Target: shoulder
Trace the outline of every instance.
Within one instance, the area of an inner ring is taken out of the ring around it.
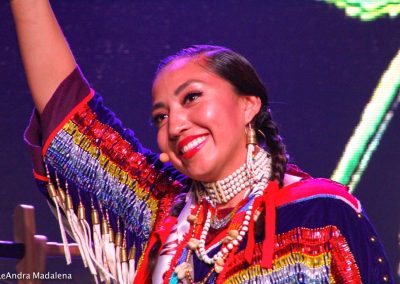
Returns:
[[[348,187],[334,181],[328,179],[316,178],[307,178],[284,187],[280,190],[278,192],[275,199],[275,204],[278,208],[286,205],[303,202],[314,199],[334,199],[345,203],[358,213],[362,211],[360,202],[352,194],[348,192]]]

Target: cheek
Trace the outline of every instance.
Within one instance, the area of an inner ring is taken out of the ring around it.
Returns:
[[[224,101],[219,101],[208,104],[196,113],[197,119],[200,119],[210,127],[221,131],[233,128],[236,128],[242,124],[242,119],[243,115],[239,107],[234,101],[230,100]]]
[[[213,125],[220,124],[220,121],[223,119],[224,115],[224,109],[222,109],[218,103],[214,101],[208,101],[203,104],[198,108],[194,111],[191,112],[191,119],[198,122],[199,124],[203,124],[208,126]]]

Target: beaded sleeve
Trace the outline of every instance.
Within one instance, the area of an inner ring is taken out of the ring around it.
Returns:
[[[101,245],[105,248],[105,243],[114,243],[130,253],[130,258],[135,261],[135,268],[139,264],[151,233],[168,213],[169,208],[175,195],[184,189],[185,177],[174,170],[172,166],[160,162],[157,155],[142,146],[131,130],[125,129],[112,112],[103,105],[102,98],[90,88],[77,68],[61,83],[40,117],[35,110],[25,135],[26,142],[30,146],[34,168],[34,174],[40,189],[49,199],[53,205],[60,209],[69,219],[69,226],[74,227],[74,220],[78,220],[78,225],[71,229],[79,232],[80,219],[85,219],[93,232],[81,228],[83,239],[91,233],[94,244],[96,231],[93,225],[102,224],[101,236],[107,235],[108,241],[100,236]],[[100,266],[95,256],[95,248],[86,245],[90,251],[86,254],[89,262],[93,258],[93,266]],[[105,256],[101,263],[103,268],[108,266]],[[114,274],[111,268],[105,270],[119,278],[118,273]],[[83,241],[81,255],[85,249]]]

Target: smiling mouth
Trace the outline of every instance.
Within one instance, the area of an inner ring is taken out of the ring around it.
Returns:
[[[207,135],[201,134],[203,135],[194,136],[190,136],[181,141],[178,145],[178,150],[180,155],[181,155],[185,158],[190,158],[194,156],[202,147],[207,139]]]
[[[187,145],[182,148],[181,153],[184,154],[193,149],[199,145],[204,141],[206,140],[206,137],[204,136],[197,138],[191,142]]]

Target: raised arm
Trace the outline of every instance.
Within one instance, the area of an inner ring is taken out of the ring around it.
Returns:
[[[29,86],[37,109],[41,113],[57,87],[67,75],[71,73],[76,66],[74,58],[54,15],[48,0],[11,0],[11,6],[16,26],[21,53]]]
[[[68,225],[85,261],[94,275],[98,275],[97,268],[103,278],[110,274],[121,283],[126,283],[127,275],[132,278],[136,269],[146,270],[146,265],[142,265],[140,261],[146,254],[151,233],[162,229],[175,196],[183,190],[187,190],[185,177],[180,174],[169,164],[160,163],[159,155],[143,147],[132,131],[124,127],[122,123],[111,110],[104,106],[101,96],[93,90],[80,72],[50,6],[48,0],[12,0],[11,5],[15,20],[21,51],[29,85],[39,114],[35,111],[25,134],[26,141],[30,148],[34,167],[34,173],[39,189],[50,201],[56,210],[63,239],[66,241],[62,219],[66,216]],[[120,252],[130,252],[129,271],[118,272],[120,266],[127,268],[127,257],[118,258],[125,255]],[[110,240],[115,233],[115,246]],[[126,279],[120,282],[122,273]],[[68,250],[65,249],[68,262]]]

